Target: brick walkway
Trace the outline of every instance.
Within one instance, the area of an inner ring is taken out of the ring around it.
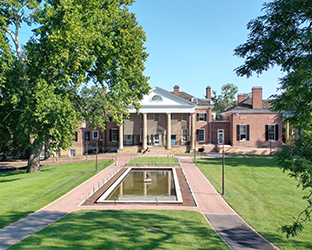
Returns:
[[[150,209],[191,210],[203,213],[211,224],[227,244],[233,249],[276,249],[271,244],[252,229],[243,221],[239,217],[235,212],[223,199],[212,186],[206,178],[192,162],[191,157],[180,157],[181,164],[195,197],[198,206],[171,206],[132,204],[123,204],[99,206],[89,205],[81,206],[87,196],[92,193],[94,188],[97,189],[98,185],[104,181],[128,162],[131,157],[118,157],[118,164],[113,164],[57,200],[29,216],[19,221],[0,230],[0,249],[5,249],[58,220],[67,214],[74,211],[88,209],[102,210],[141,209]],[[235,234],[243,222],[244,234]],[[227,223],[223,219],[227,216],[232,216],[232,223]],[[222,224],[218,223],[223,220]]]

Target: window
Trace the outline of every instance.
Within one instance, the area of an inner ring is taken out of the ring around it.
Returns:
[[[198,129],[197,132],[197,141],[200,142],[204,142],[205,140],[205,130],[203,129]]]
[[[278,125],[276,124],[274,125],[268,125],[264,126],[266,127],[266,141],[278,141]]]
[[[56,157],[60,157],[60,150],[59,149],[55,149],[54,152],[54,156]]]
[[[162,101],[162,97],[158,95],[154,95],[151,99],[151,101]]]
[[[155,121],[159,121],[160,119],[160,115],[158,114],[154,114],[154,117]]]
[[[185,142],[187,141],[188,137],[188,129],[182,129],[182,141]]]
[[[132,140],[132,135],[124,135],[124,141],[131,142]]]
[[[76,155],[76,149],[70,149],[69,152],[69,156],[71,157],[75,157]]]
[[[94,139],[98,139],[99,133],[98,135],[98,131],[93,131],[92,139],[93,138]]]
[[[90,141],[90,131],[85,131],[85,141]]]
[[[77,142],[78,140],[78,133],[76,132],[75,131],[74,142]]]
[[[197,113],[197,121],[207,121],[207,114],[205,113]]]
[[[110,141],[113,142],[118,142],[118,138],[119,140],[118,135],[118,129],[110,129]]]
[[[184,114],[180,114],[182,115],[181,120],[182,121],[187,121],[187,114],[186,113],[182,113]]]
[[[237,125],[237,141],[249,141],[249,125]]]
[[[195,104],[198,104],[198,99],[196,98],[192,98],[191,101],[192,102]]]

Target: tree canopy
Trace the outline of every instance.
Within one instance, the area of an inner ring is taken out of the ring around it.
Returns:
[[[108,114],[120,123],[124,115],[128,114],[128,107],[131,103],[138,109],[141,98],[149,91],[148,77],[144,76],[144,63],[148,57],[144,45],[146,38],[142,27],[138,25],[135,14],[129,12],[128,6],[132,4],[134,0],[124,0],[112,1],[108,0],[78,1],[51,0],[47,1],[35,0],[0,0],[0,33],[0,121],[1,139],[6,141],[15,137],[29,147],[31,152],[28,167],[29,172],[35,171],[39,163],[38,158],[42,145],[49,141],[52,150],[55,147],[66,149],[71,145],[77,125],[85,118],[89,119],[97,117],[88,115],[87,111],[99,114],[99,110],[85,110],[81,107],[83,95],[80,91],[83,86],[85,90],[92,84],[96,86],[89,94],[106,91],[105,98],[98,98],[98,107],[105,108]],[[24,46],[19,43],[21,24],[35,25],[28,41]],[[103,119],[93,119],[94,126],[104,126]]]
[[[234,85],[229,83],[230,84],[226,84],[221,87],[221,94],[219,95],[218,96],[216,91],[212,91],[212,99],[214,106],[213,110],[216,111],[217,119],[221,118],[220,117],[220,114],[226,110],[229,107],[236,104],[237,102],[236,95],[238,91],[238,87]]]
[[[290,176],[298,179],[300,186],[310,193],[303,198],[307,200],[308,204],[292,225],[285,226],[281,229],[289,236],[294,236],[302,230],[304,222],[309,219],[311,213],[312,177],[312,146],[311,126],[312,124],[312,2],[307,0],[275,0],[269,3],[265,3],[263,9],[264,15],[258,17],[248,23],[247,27],[250,31],[247,42],[238,46],[235,50],[235,55],[245,59],[244,64],[235,69],[238,76],[245,76],[250,77],[253,73],[260,74],[264,71],[268,70],[274,66],[279,66],[285,75],[280,81],[280,86],[281,94],[276,95],[272,102],[274,110],[279,112],[281,116],[295,127],[302,130],[304,135],[297,141],[295,145],[290,145],[282,150],[278,155],[277,160],[279,164],[284,171],[290,171]]]

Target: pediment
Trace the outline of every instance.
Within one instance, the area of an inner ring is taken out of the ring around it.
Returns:
[[[168,106],[194,106],[194,103],[193,103],[182,98],[174,94],[162,89],[158,87],[152,88],[149,94],[144,96],[142,101],[140,102],[142,106],[142,107],[147,106],[163,106],[161,107]]]

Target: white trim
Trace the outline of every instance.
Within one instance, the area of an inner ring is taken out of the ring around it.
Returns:
[[[118,142],[118,129],[116,128],[112,128],[111,131],[112,135],[111,136],[112,141],[110,142]],[[116,140],[114,140],[113,135],[113,131],[117,131],[116,134],[117,132],[117,136]]]
[[[203,112],[197,113],[198,117],[197,115],[198,119],[197,121],[200,122],[206,122],[207,120],[207,113]],[[202,119],[203,117],[203,120],[200,119],[200,117],[201,115],[203,115]],[[206,121],[205,119],[206,116]]]
[[[97,131],[92,131],[92,139],[98,139],[99,137],[99,132]],[[95,138],[94,133],[97,133],[97,135]]]
[[[69,157],[76,157],[76,149],[69,149]],[[72,152],[74,152],[74,155],[72,155]]]
[[[197,141],[200,142],[205,142],[205,129],[197,129]],[[199,140],[199,138],[198,134],[199,130],[204,131],[203,136],[204,139],[203,140]]]

